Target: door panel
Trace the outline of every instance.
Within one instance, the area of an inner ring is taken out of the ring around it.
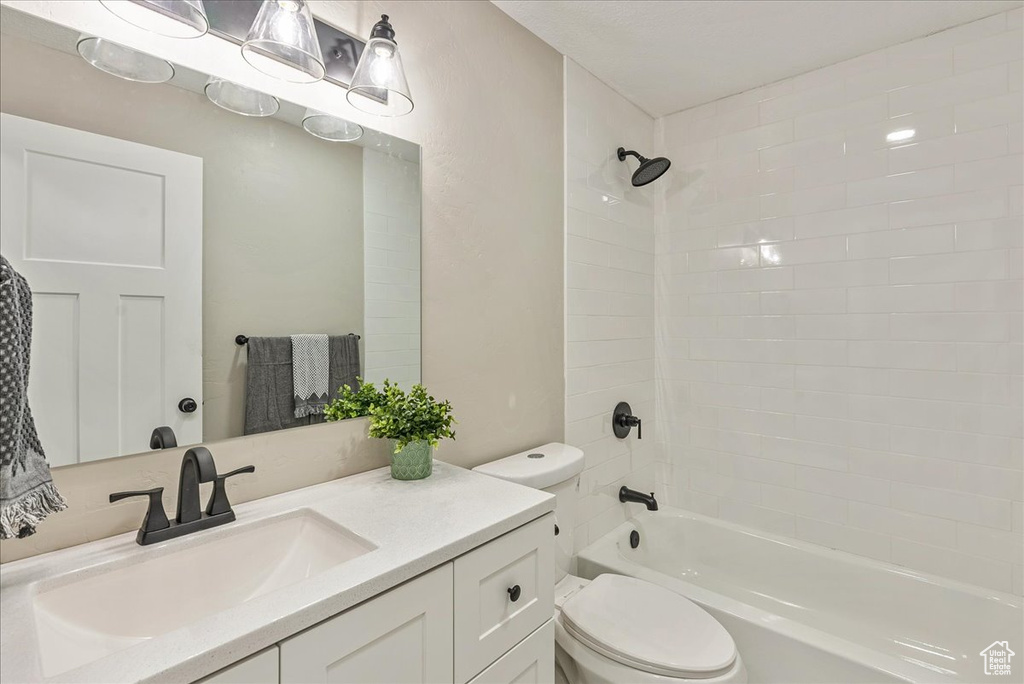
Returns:
[[[273,646],[252,656],[221,670],[195,684],[279,684],[279,650],[278,646]]]
[[[455,674],[457,682],[466,682],[548,620],[553,615],[554,543],[554,516],[550,513],[465,554],[454,561],[455,629]]]
[[[32,287],[35,317],[28,396],[50,465],[63,465],[148,450],[150,431],[160,425],[172,426],[181,445],[202,441],[201,269],[202,265],[202,162],[200,158],[19,117],[2,114],[0,144],[0,242],[4,254]],[[197,399],[201,408],[191,415],[178,412],[177,402],[186,395]]]
[[[403,684],[453,681],[453,566],[448,563],[322,623],[281,643],[281,684]]]
[[[478,675],[468,684],[552,684],[555,679],[555,658],[554,654],[555,634],[553,618],[547,622]]]

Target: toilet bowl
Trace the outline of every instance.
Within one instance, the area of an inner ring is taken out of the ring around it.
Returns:
[[[571,575],[572,542],[579,475],[584,465],[583,451],[565,444],[553,443],[477,467],[475,471],[553,493],[556,497],[556,558],[555,599],[556,681],[572,684],[680,684],[688,682],[745,684],[748,675],[734,642],[724,627],[700,606],[662,586],[632,577],[604,574],[591,581]]]

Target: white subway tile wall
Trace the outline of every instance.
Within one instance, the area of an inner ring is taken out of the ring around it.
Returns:
[[[658,186],[632,188],[630,178],[637,160],[618,161],[615,150],[621,146],[652,156],[654,148],[654,120],[569,59],[565,59],[567,211],[566,326],[566,441],[585,450],[587,466],[581,477],[579,510],[575,541],[578,550],[625,520],[628,509],[616,499],[620,485],[653,492],[657,478],[667,470],[656,462],[654,327],[655,217]],[[612,411],[619,401],[627,401],[643,422],[643,439],[638,441],[636,429],[623,441],[612,435]]]
[[[363,148],[364,199],[364,241],[365,297],[363,349],[363,378],[378,385],[387,378],[406,389],[421,380],[420,355],[420,165],[371,148]]]
[[[655,470],[669,503],[822,545],[999,590],[1023,593],[1024,485],[1022,373],[1022,245],[1022,10],[1018,9],[667,117],[655,123],[655,150],[674,160],[671,172],[653,187],[664,193],[664,211],[657,216],[656,288],[657,434],[666,462]],[[612,118],[625,107],[590,78],[586,96],[570,97],[570,158],[575,158],[569,214],[570,319],[581,336],[570,341],[571,405],[587,404],[572,415],[595,423],[570,431],[581,445],[601,444],[590,465],[629,455],[602,432],[605,413],[626,387],[641,397],[642,410],[650,412],[650,272],[629,270],[652,259],[627,261],[617,250],[636,248],[637,240],[592,246],[589,226],[611,216],[601,197],[612,189],[583,182],[625,170],[605,161],[614,142],[630,131],[646,134],[644,116]],[[640,234],[652,223],[646,202],[624,200],[622,237]],[[630,471],[623,464],[587,481],[604,485]],[[592,252],[605,261],[593,269],[580,263]],[[584,89],[577,67],[567,87]]]

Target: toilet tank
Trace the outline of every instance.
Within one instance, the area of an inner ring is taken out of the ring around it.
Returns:
[[[558,531],[556,538],[556,583],[570,573],[580,474],[584,466],[584,454],[579,448],[560,443],[551,443],[473,468],[476,472],[548,492],[556,496],[555,521]]]

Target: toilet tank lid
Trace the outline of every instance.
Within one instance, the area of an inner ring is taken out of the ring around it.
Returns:
[[[473,470],[487,475],[538,489],[544,489],[566,481],[578,475],[584,468],[584,454],[579,448],[560,443],[551,443],[478,466]]]

